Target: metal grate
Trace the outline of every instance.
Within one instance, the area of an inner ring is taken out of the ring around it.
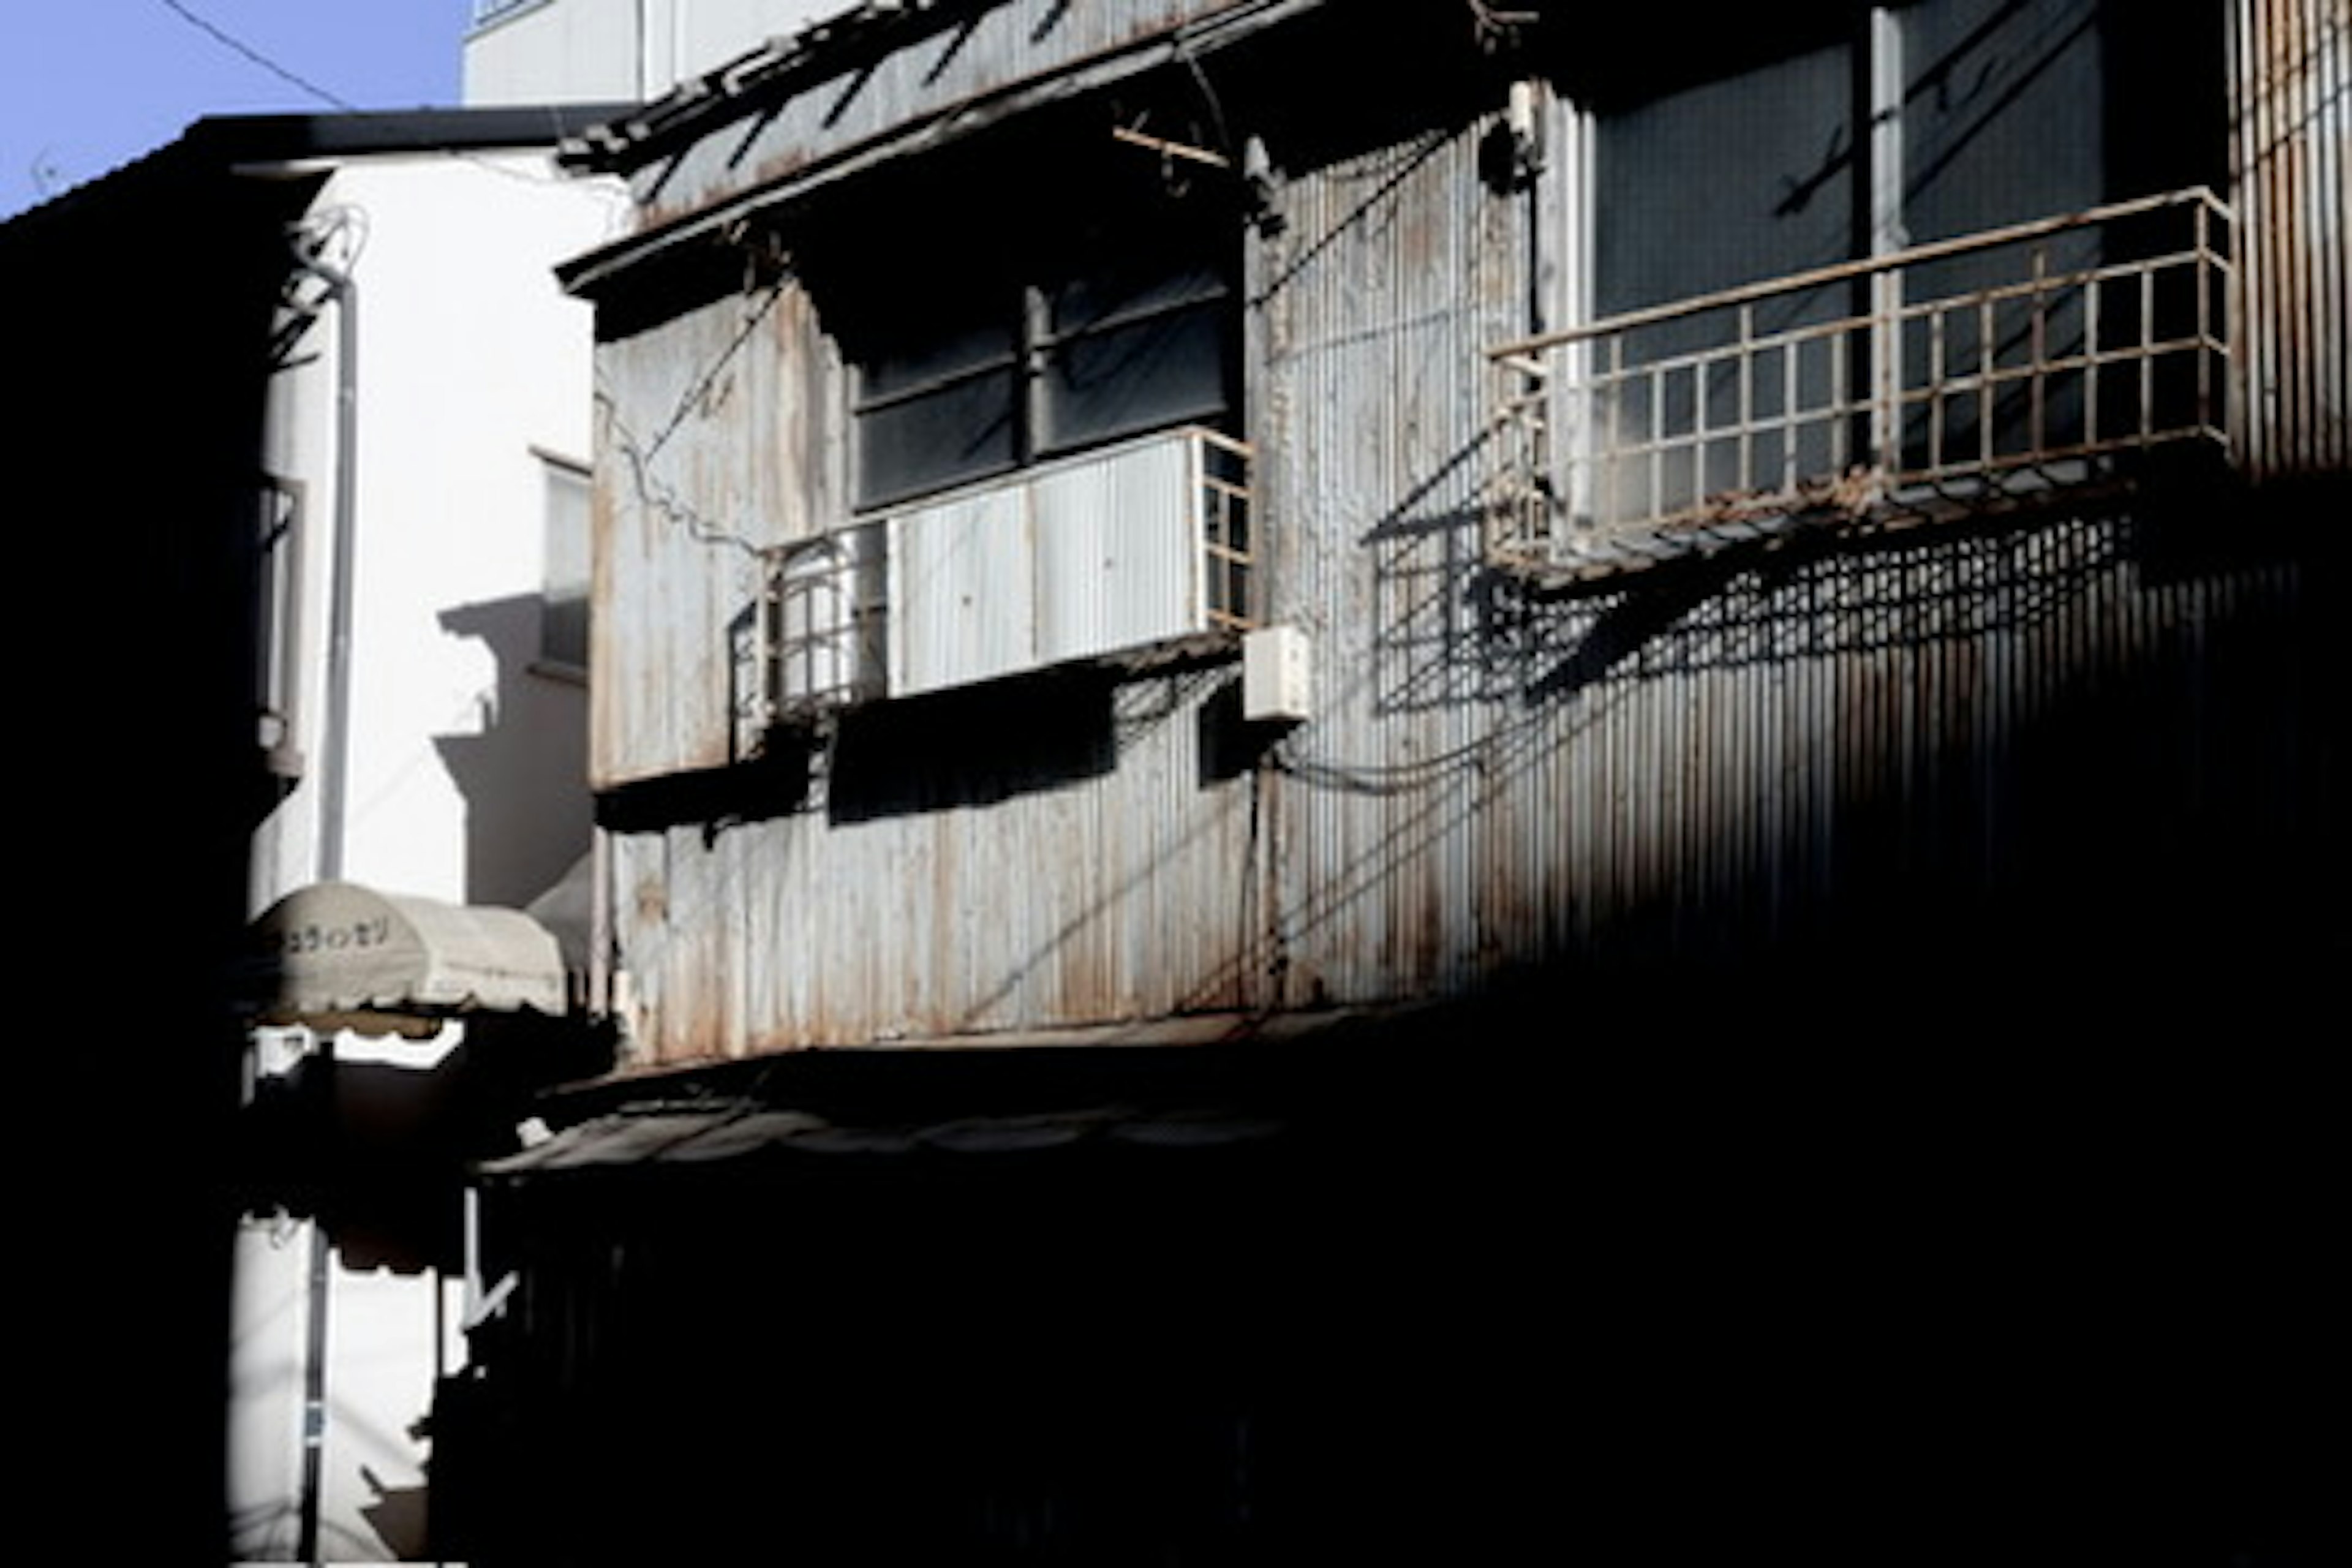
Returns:
[[[736,660],[736,718],[739,755],[757,754],[766,732],[779,724],[803,722],[883,694],[887,610],[883,569],[884,531],[878,524],[863,524],[763,552],[762,584]]]
[[[1496,349],[1489,355],[1502,383],[1486,529],[1489,557],[1507,565],[1604,568],[1768,533],[1811,520],[1857,519],[1910,506],[1952,505],[2094,476],[2112,455],[2185,439],[2229,440],[2230,209],[2201,187],[2004,228],[1633,312]]]

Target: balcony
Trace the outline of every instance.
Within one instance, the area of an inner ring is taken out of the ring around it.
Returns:
[[[1206,429],[1186,426],[1048,463],[919,501],[767,553],[762,592],[740,626],[735,653],[739,753],[749,754],[761,733],[885,697],[908,697],[1071,663],[1131,657],[1247,629],[1254,563],[1248,447]]]
[[[1491,563],[1550,579],[1599,577],[1655,561],[1765,540],[1812,524],[1856,526],[1964,512],[2113,478],[2132,455],[2187,441],[2227,446],[2231,437],[2231,212],[2210,192],[2194,188],[1944,241],[1623,314],[1492,350],[1499,393],[1485,545]]]

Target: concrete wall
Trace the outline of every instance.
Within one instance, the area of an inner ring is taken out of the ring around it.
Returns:
[[[345,164],[324,184],[309,219],[356,286],[356,442],[339,454],[340,332],[331,300],[287,354],[268,393],[263,467],[301,498],[303,595],[295,659],[304,674],[293,740],[303,771],[254,837],[252,910],[327,874],[460,903],[522,904],[554,882],[590,846],[584,674],[537,661],[546,554],[546,457],[586,458],[591,400],[588,311],[555,287],[555,263],[607,237],[619,215],[612,190],[558,174],[541,153],[390,157]],[[462,1356],[454,1259],[430,1237],[398,1235],[408,1214],[335,1216],[322,1304],[310,1285],[319,1220],[311,1215],[255,1214],[236,1238],[230,1403],[230,1517],[233,1551],[255,1560],[285,1560],[300,1532],[305,1369],[313,1313],[323,1304],[329,1350],[318,1549],[331,1561],[379,1561],[423,1552],[427,1440],[415,1426],[429,1411],[435,1376]],[[341,1037],[325,1052],[256,1064],[323,1119],[338,1151],[362,1176],[436,1146],[460,1031],[418,1045]],[[347,760],[330,755],[327,719],[337,489],[355,484]],[[423,1219],[455,1229],[453,1190],[442,1193]]]
[[[465,49],[464,94],[468,105],[635,100],[656,98],[683,79],[706,72],[759,47],[769,38],[845,8],[837,0],[542,0],[500,16],[468,36]]]

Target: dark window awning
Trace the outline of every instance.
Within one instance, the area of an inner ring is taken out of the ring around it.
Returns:
[[[254,1021],[374,1033],[430,1034],[446,1018],[478,1011],[563,1014],[566,1005],[564,962],[556,939],[541,923],[520,910],[485,906],[462,906],[332,880],[289,894],[254,921],[238,992]]]

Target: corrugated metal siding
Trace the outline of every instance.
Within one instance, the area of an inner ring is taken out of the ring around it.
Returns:
[[[1500,939],[1483,923],[1473,892],[1485,855],[1510,856],[1537,826],[1486,783],[1496,760],[1485,607],[1475,590],[1489,397],[1480,345],[1525,331],[1528,198],[1496,195],[1482,176],[1477,127],[1346,157],[1285,188],[1280,240],[1258,256],[1263,367],[1253,398],[1261,450],[1261,515],[1272,556],[1266,618],[1302,625],[1314,639],[1318,718],[1291,745],[1280,786],[1281,900],[1293,999],[1413,994],[1465,982]]]
[[[1205,630],[1200,578],[1197,458],[1192,440],[1180,434],[1155,437],[1082,458],[1062,462],[896,514],[890,519],[892,630],[891,691],[910,697]]]
[[[1025,489],[1018,485],[999,485],[894,517],[889,530],[892,616],[890,686],[893,692],[905,697],[1008,674],[1031,667],[1037,615],[1032,519]]]
[[[2236,202],[2241,231],[2247,457],[2260,476],[2342,470],[2352,459],[2352,270],[2347,270],[2347,239],[2352,239],[2352,6],[2344,0],[2240,0],[2237,7]]]
[[[1202,708],[1215,701],[1220,678],[1198,672],[1124,685],[1107,698],[1115,769],[1061,778],[1043,770],[1010,781],[971,740],[941,735],[938,763],[950,774],[973,770],[968,785],[922,805],[878,809],[842,787],[810,809],[741,823],[614,835],[622,953],[652,1027],[645,1045],[655,1060],[682,1061],[795,1046],[864,1043],[1045,1025],[1130,1019],[1238,1005],[1249,948],[1252,786],[1246,778],[1204,784],[1201,762]]]
[[[1181,435],[1130,446],[1100,459],[1061,465],[1038,477],[1032,489],[1038,584],[1037,653],[1042,663],[1088,657],[1204,630],[1200,585],[1200,531],[1193,502],[1200,492],[1194,445]]]
[[[766,571],[758,549],[814,533],[839,521],[843,479],[841,370],[803,291],[789,283],[728,296],[634,335],[597,345],[596,609],[592,656],[592,781],[600,788],[679,771],[724,765],[734,757],[734,647],[747,632]]]
[[[1014,0],[972,12],[960,24],[943,25],[923,40],[875,61],[809,82],[744,125],[707,137],[637,174],[633,182],[648,226],[684,216],[750,188],[784,179],[918,121],[952,112],[972,112],[991,97],[1033,79],[1065,70],[1140,43],[1185,23],[1239,7],[1245,0],[1126,0],[1117,5],[1071,5],[1068,0]]]
[[[1544,194],[1496,188],[1474,124],[1293,172],[1277,192],[1279,228],[1249,237],[1247,363],[1267,619],[1304,626],[1315,647],[1317,715],[1249,765],[1235,765],[1229,668],[974,700],[1003,733],[949,725],[876,777],[849,729],[799,809],[617,837],[619,945],[652,1020],[644,1047],[656,1060],[1237,1008],[1418,998],[1567,961],[1569,983],[1625,964],[1673,963],[1685,988],[1756,973],[1783,953],[1840,956],[2079,944],[2278,920],[2336,762],[2303,704],[2344,666],[2325,631],[2334,602],[2294,558],[2253,553],[2231,491],[2160,493],[2161,515],[2047,514],[1993,531],[1927,530],[1875,546],[1636,578],[1594,597],[1536,600],[1480,562],[1492,398],[1483,351],[1530,328],[1531,268],[1564,290],[1576,256],[1529,227]],[[1024,751],[1029,727],[1086,743]]]

